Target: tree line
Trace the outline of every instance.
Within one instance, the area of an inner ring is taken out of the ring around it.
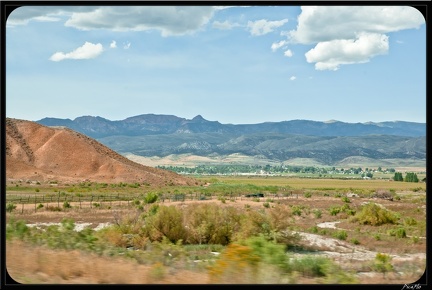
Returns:
[[[418,177],[416,173],[410,172],[406,173],[406,175],[404,178],[401,172],[396,172],[393,178],[394,181],[398,181],[413,182],[419,182],[419,181]]]

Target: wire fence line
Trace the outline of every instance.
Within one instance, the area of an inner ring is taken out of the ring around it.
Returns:
[[[126,205],[129,206],[133,205],[136,206],[143,203],[146,194],[88,194],[84,195],[54,194],[29,194],[25,195],[21,194],[6,194],[6,202],[9,204],[22,205],[22,211],[25,205],[29,205],[34,204],[35,210],[43,206],[57,206],[58,208],[71,206],[88,207],[110,207]],[[195,200],[248,200],[265,201],[271,199],[281,199],[294,196],[291,194],[243,194],[229,194],[221,195],[194,193],[190,194],[180,193],[166,193],[162,194],[158,194],[157,203],[181,202]]]
[[[142,200],[147,195],[142,193],[138,194],[78,194],[74,195],[61,193],[57,194],[39,194],[41,193],[33,194],[16,194],[8,193],[6,196],[6,201],[13,203],[34,203],[38,202],[42,203],[47,202],[63,202],[67,201],[72,202],[81,201],[85,202],[92,201],[98,202],[99,201],[117,201],[121,200],[123,201]],[[157,194],[159,201],[174,201],[197,200],[202,200],[223,198],[228,199],[232,198],[236,199],[249,198],[281,198],[294,195],[292,193],[284,194],[262,193],[257,194],[245,193],[214,194],[193,193],[185,194],[187,193],[166,193],[162,194]]]

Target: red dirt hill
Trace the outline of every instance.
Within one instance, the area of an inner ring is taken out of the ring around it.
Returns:
[[[39,181],[80,182],[85,181],[115,183],[121,182],[130,183],[147,183],[151,185],[161,186],[170,184],[175,185],[190,185],[195,184],[195,179],[187,178],[173,172],[142,165],[132,161],[124,157],[95,140],[73,130],[62,127],[47,127],[34,122],[10,118],[6,118],[6,180],[28,180]]]

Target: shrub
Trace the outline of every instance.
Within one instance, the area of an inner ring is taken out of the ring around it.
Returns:
[[[348,203],[352,202],[351,201],[348,197],[345,196],[341,198],[343,202]]]
[[[6,211],[10,213],[11,212],[16,209],[16,205],[13,203],[9,203],[11,202],[7,203],[6,207]]]
[[[60,207],[56,206],[52,206],[48,205],[46,208],[47,211],[51,211],[56,212],[62,211],[62,209]]]
[[[392,258],[388,255],[387,254],[377,253],[373,264],[372,267],[373,270],[379,272],[383,273],[384,277],[386,273],[393,270],[393,267],[391,263]]]
[[[149,204],[155,203],[158,199],[158,195],[155,193],[150,192],[148,193],[144,196],[144,203]]]
[[[67,209],[65,208],[71,208],[71,206],[69,202],[67,201],[66,200],[63,204],[63,208]]]
[[[204,244],[202,243],[227,245],[234,239],[234,235],[241,236],[245,236],[248,231],[254,232],[258,231],[259,232],[264,230],[262,226],[266,224],[265,220],[260,219],[258,223],[254,225],[254,219],[248,220],[232,206],[221,207],[213,203],[211,204],[199,204],[193,207],[188,207],[184,212],[184,224],[187,231],[187,242],[193,244]],[[251,215],[253,217],[262,215],[258,212],[250,211],[247,215]]]
[[[292,214],[294,215],[301,216],[302,214],[302,208],[300,206],[294,205],[292,207]]]
[[[377,226],[384,224],[393,224],[397,223],[398,219],[398,215],[394,212],[383,208],[375,203],[367,203],[362,207],[361,211],[357,212],[350,221],[361,223],[359,224],[367,224]]]
[[[40,203],[37,207],[37,209],[43,208],[44,206],[44,205]]]
[[[140,200],[136,199],[135,198],[132,202],[133,205],[138,206],[141,204]]]
[[[337,231],[332,235],[336,238],[342,240],[346,240],[347,238],[347,232],[344,230],[339,230],[341,231]]]
[[[406,232],[404,228],[400,227],[401,228],[393,229],[389,230],[388,233],[391,236],[395,236],[399,238],[405,238],[407,237]]]
[[[350,240],[352,241],[351,242],[356,245],[359,245],[360,243],[360,241],[358,239],[354,238]]]
[[[262,262],[274,265],[282,268],[286,266],[287,256],[285,252],[285,246],[281,244],[277,244],[276,242],[268,240],[262,236],[253,236],[240,243],[252,248],[252,255],[257,255]]]
[[[380,189],[376,191],[377,192],[373,194],[372,197],[377,198],[392,200],[393,200],[393,196],[391,192],[386,190]]]
[[[329,258],[323,257],[315,257],[308,255],[302,258],[293,260],[291,263],[291,270],[299,272],[304,276],[309,277],[323,277],[327,275],[332,267],[332,262]]]
[[[264,202],[263,205],[265,208],[269,208],[270,206],[269,202]]]
[[[340,211],[341,210],[340,207],[334,206],[330,208],[329,211],[332,216],[336,216]]]
[[[320,218],[322,217],[322,211],[318,209],[315,209],[313,212],[315,216],[315,218],[319,219]]]
[[[304,195],[305,198],[309,198],[313,195],[309,192],[306,192]]]
[[[23,239],[30,232],[30,228],[27,226],[25,221],[23,220],[15,220],[14,218],[10,218],[12,219],[7,223],[6,228],[6,239],[10,240],[11,239],[15,237],[21,239]]]
[[[150,239],[153,241],[161,241],[165,236],[170,242],[175,243],[180,240],[186,240],[186,230],[183,224],[183,212],[175,206],[160,206],[155,214],[146,218],[145,222],[146,226],[145,226]]]
[[[246,245],[234,244],[229,244],[214,265],[209,268],[210,283],[223,283],[227,281],[231,283],[252,283],[256,282],[258,267],[258,262],[260,261],[260,257],[254,253],[252,248]]]
[[[408,226],[412,226],[417,224],[417,220],[415,220],[415,219],[411,217],[408,217],[404,219],[404,225]]]

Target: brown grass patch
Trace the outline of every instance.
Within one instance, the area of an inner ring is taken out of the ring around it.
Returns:
[[[18,241],[7,242],[6,253],[6,265],[8,273],[16,282],[24,284],[140,284],[203,284],[207,283],[207,275],[204,273],[194,272],[185,270],[167,272],[161,276],[155,266],[142,265],[130,260],[119,258],[112,258],[102,257],[92,254],[76,251],[54,250],[43,247],[38,247],[30,246]]]

